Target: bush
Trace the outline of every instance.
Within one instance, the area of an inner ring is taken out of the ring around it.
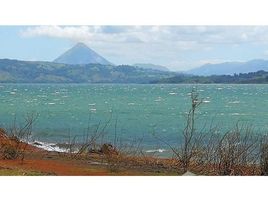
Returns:
[[[260,152],[260,161],[261,175],[268,175],[268,147],[267,138],[263,139],[263,141],[261,145]]]
[[[9,145],[5,145],[3,148],[2,155],[2,159],[9,160],[14,160],[18,158],[19,157],[19,153],[17,149],[18,148],[13,147],[15,146]]]

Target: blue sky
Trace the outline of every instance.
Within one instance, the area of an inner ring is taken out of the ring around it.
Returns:
[[[228,61],[245,61],[253,59],[268,59],[268,26],[0,26],[0,58],[6,58],[26,60],[51,61],[78,42],[83,42],[114,64],[150,63],[163,65],[173,70],[180,71],[196,67],[208,63],[218,63]]]

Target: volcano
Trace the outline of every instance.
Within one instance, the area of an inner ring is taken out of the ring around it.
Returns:
[[[91,49],[86,45],[83,43],[78,43],[73,47],[54,60],[55,63],[72,64],[72,65],[79,64],[96,64],[109,65],[113,65],[110,62]]]

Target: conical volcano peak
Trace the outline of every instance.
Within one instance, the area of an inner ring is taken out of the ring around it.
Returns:
[[[73,48],[89,48],[87,45],[81,42],[80,42],[76,44]]]
[[[91,49],[86,45],[85,44],[80,42],[81,43],[77,43],[75,46],[68,50],[56,59],[53,61],[57,63],[70,64],[85,64],[96,63],[106,65],[111,65],[111,63],[97,53]]]

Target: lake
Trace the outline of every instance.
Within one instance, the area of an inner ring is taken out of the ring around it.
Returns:
[[[104,131],[106,135],[104,139],[112,141],[115,135],[124,142],[138,141],[142,139],[142,145],[146,150],[166,148],[155,136],[160,137],[172,144],[176,143],[185,125],[185,117],[187,112],[190,108],[191,103],[189,95],[193,87],[196,87],[200,97],[204,101],[197,113],[197,126],[201,128],[212,123],[216,124],[224,130],[234,127],[237,122],[245,124],[253,125],[256,130],[268,131],[268,85],[224,85],[220,84],[208,85],[148,85],[126,84],[0,84],[0,96],[1,100],[0,109],[1,114],[0,119],[1,127],[10,128],[15,120],[22,125],[26,114],[34,112],[39,115],[33,129],[33,139],[48,142],[66,142],[75,136],[78,140],[82,141],[86,135],[95,131],[98,126],[100,131],[105,126]]]

